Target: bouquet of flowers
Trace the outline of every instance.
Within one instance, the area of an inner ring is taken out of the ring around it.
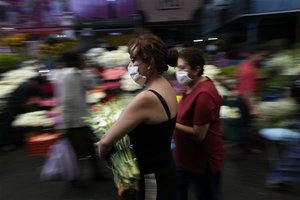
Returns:
[[[128,191],[133,192],[138,190],[138,181],[140,177],[140,172],[137,164],[136,157],[132,149],[132,145],[130,143],[129,137],[126,135],[116,143],[114,147],[114,151],[109,155],[109,161],[112,165],[110,166],[114,176],[114,181],[118,190],[118,195],[122,196],[125,191],[128,192]],[[97,104],[94,111],[90,117],[86,118],[86,121],[94,131],[96,135],[101,138],[117,119],[119,116],[124,105],[124,101],[119,100],[115,100],[102,104]]]

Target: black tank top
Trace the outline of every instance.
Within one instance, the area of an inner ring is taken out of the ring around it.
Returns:
[[[131,144],[133,145],[133,149],[136,155],[140,170],[143,173],[152,173],[157,171],[164,166],[169,164],[169,162],[173,162],[172,157],[170,146],[172,136],[175,126],[176,121],[176,117],[172,118],[170,112],[169,108],[165,100],[160,94],[153,90],[148,90],[155,94],[159,99],[163,106],[168,116],[168,120],[161,123],[155,124],[148,124],[142,123],[133,130],[128,134],[130,138]]]

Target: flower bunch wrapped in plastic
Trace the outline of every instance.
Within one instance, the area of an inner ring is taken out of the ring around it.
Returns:
[[[126,191],[134,192],[138,190],[138,182],[140,177],[140,173],[134,152],[130,143],[129,137],[126,135],[116,143],[114,147],[113,146],[114,151],[110,154],[108,159],[112,166],[110,166],[114,176],[114,181],[118,190],[118,195],[122,195]],[[85,119],[97,135],[101,138],[117,119],[119,116],[124,106],[124,102],[120,100],[115,100],[102,104],[98,104],[92,115]]]

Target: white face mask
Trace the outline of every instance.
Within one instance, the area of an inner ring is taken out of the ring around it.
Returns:
[[[130,62],[128,66],[128,72],[132,79],[138,84],[142,86],[145,84],[147,78],[145,77],[147,76],[144,76],[140,74],[139,74],[138,70],[138,66],[132,64],[134,63]]]
[[[192,80],[188,75],[188,72],[186,71],[176,71],[176,78],[179,83],[183,85],[185,85],[189,84]]]

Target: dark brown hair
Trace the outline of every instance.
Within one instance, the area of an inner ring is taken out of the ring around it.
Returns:
[[[165,44],[159,37],[152,34],[143,34],[145,35],[141,35],[136,38],[132,39],[128,44],[128,51],[130,55],[133,59],[140,59],[145,63],[150,65],[153,66],[157,73],[161,73],[168,70],[168,53],[167,48]]]
[[[200,70],[198,74],[200,76],[203,74],[204,70],[204,65],[205,63],[204,56],[201,50],[195,47],[188,47],[183,49],[179,52],[179,53],[178,57],[186,61],[189,66],[190,66],[192,70],[196,70],[198,69],[197,66],[201,67],[200,68]]]
[[[66,52],[60,56],[57,61],[59,62],[63,62],[65,65],[65,67],[72,67],[80,69],[83,69],[85,65],[84,60],[84,55],[82,55],[86,52],[84,48],[78,47],[75,48],[70,50]]]

